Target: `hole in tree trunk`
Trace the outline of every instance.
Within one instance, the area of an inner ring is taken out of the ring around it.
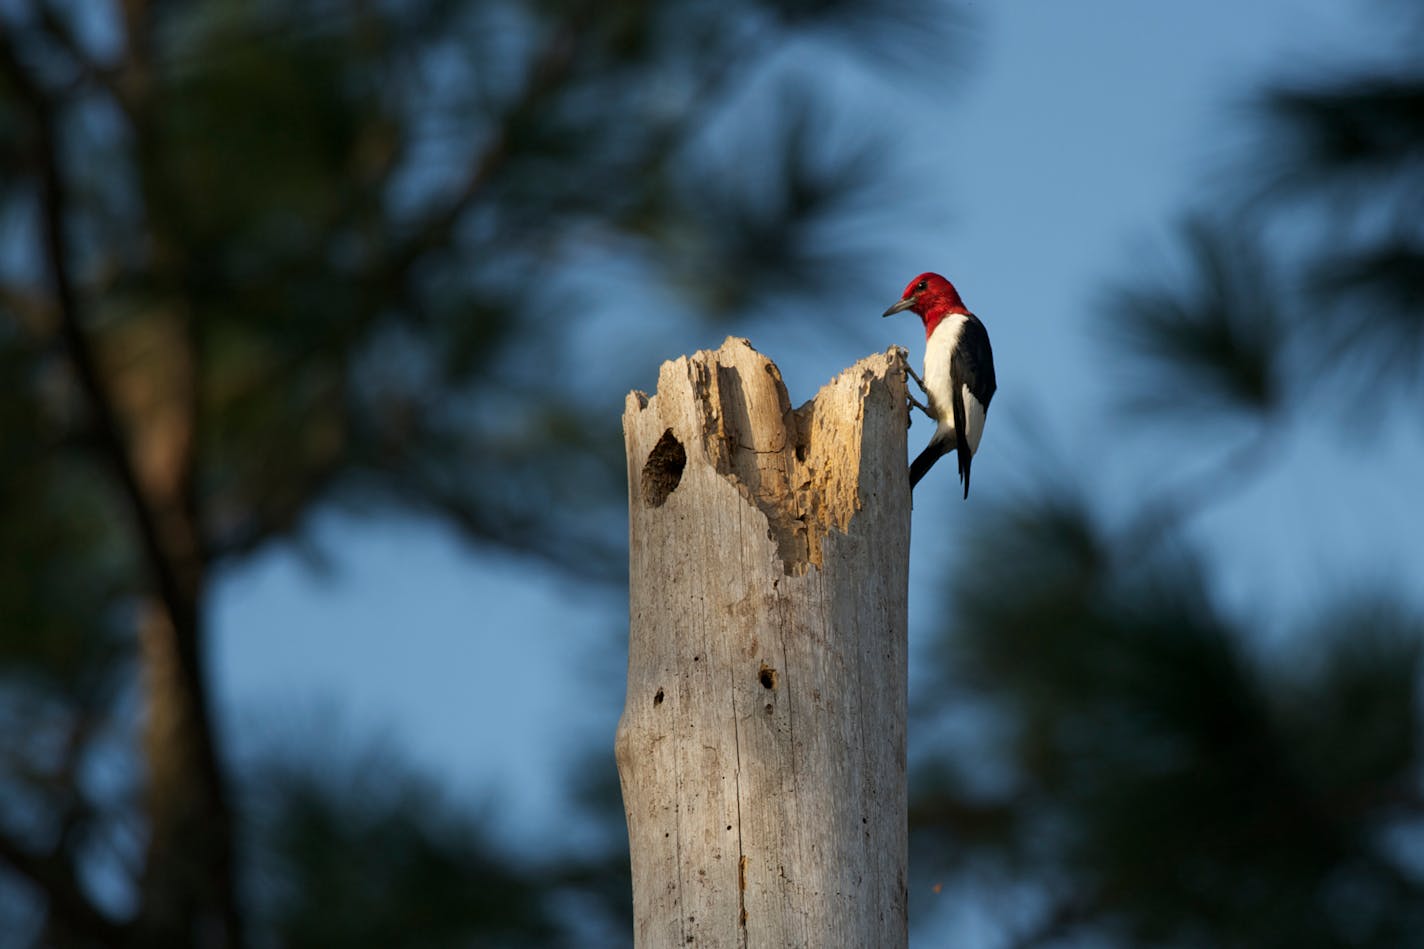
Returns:
[[[763,663],[760,668],[759,677],[760,684],[767,689],[775,689],[777,682],[777,674],[776,670]]]
[[[680,482],[687,460],[685,449],[669,428],[663,434],[650,453],[642,471],[641,482],[641,492],[645,505],[652,507],[661,507]]]

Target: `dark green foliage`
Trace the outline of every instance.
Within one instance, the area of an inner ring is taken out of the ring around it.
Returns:
[[[1398,176],[1415,174],[1424,157],[1424,79],[1417,75],[1389,73],[1309,86],[1278,86],[1265,93],[1261,107],[1269,134],[1277,137],[1279,148],[1277,162],[1278,188],[1305,191],[1367,187]]]
[[[1310,370],[1360,386],[1391,385],[1417,398],[1424,355],[1424,147],[1424,74],[1415,60],[1398,67],[1312,85],[1281,85],[1268,90],[1259,106],[1273,158],[1259,174],[1268,202],[1304,231],[1309,250],[1301,264],[1305,301],[1299,316],[1306,332],[1323,336],[1322,357]]]
[[[1112,342],[1130,360],[1124,380],[1131,388],[1126,401],[1138,410],[1154,414],[1179,414],[1198,422],[1215,415],[1228,419],[1235,415],[1258,423],[1279,409],[1286,396],[1284,310],[1288,303],[1272,274],[1271,263],[1253,242],[1227,227],[1196,219],[1182,227],[1189,267],[1169,286],[1127,287],[1117,290],[1108,307]]]
[[[55,430],[66,407],[41,401],[34,389],[64,387],[59,365],[0,325],[0,377],[9,381],[10,397],[0,399],[0,480],[7,488],[0,496],[0,680],[27,681],[78,699],[97,691],[107,693],[118,673],[114,661],[130,649],[122,634],[129,620],[134,569],[126,556],[122,515],[112,491],[95,468],[83,462],[82,445],[62,440]]]
[[[1393,945],[1424,921],[1424,888],[1390,836],[1424,828],[1424,805],[1416,781],[1424,621],[1387,602],[1340,610],[1276,649],[1253,649],[1251,630],[1214,608],[1204,571],[1189,557],[1156,558],[1143,549],[1122,547],[1087,513],[1060,497],[1026,513],[1022,507],[988,513],[975,540],[984,562],[1013,563],[1013,569],[980,572],[954,592],[959,608],[938,693],[1006,738],[977,765],[1004,776],[989,791],[970,782],[918,782],[913,815],[921,863],[942,873],[1008,857],[1015,876],[1065,894],[1040,935],[1045,943],[1074,930],[1132,945]],[[1368,903],[1369,917],[1356,916],[1351,901]]]
[[[324,762],[318,767],[295,765],[266,767],[251,784],[255,798],[251,802],[259,870],[252,881],[253,909],[258,941],[283,946],[422,947],[483,945],[507,947],[555,945],[559,930],[552,918],[554,882],[525,858],[507,852],[487,840],[478,820],[411,775],[410,764],[375,754],[357,762]]]
[[[1333,345],[1322,369],[1353,383],[1357,389],[1369,386],[1372,376],[1385,383],[1399,385],[1407,395],[1417,394],[1424,375],[1424,258],[1424,235],[1417,232],[1411,235],[1387,235],[1370,244],[1341,252],[1336,259],[1321,260],[1312,284],[1322,308],[1312,321]]]
[[[374,750],[352,756],[329,746],[318,761],[301,752],[278,752],[247,768],[244,798],[253,868],[247,887],[257,945],[577,947],[626,944],[631,923],[631,884],[616,773],[610,760],[591,761],[577,773],[574,807],[565,817],[563,832],[582,838],[579,847],[549,857],[491,839],[491,817],[416,776],[415,767],[396,753]]]

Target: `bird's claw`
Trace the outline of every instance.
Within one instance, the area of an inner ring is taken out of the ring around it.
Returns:
[[[934,419],[935,417],[928,407],[915,398],[914,396],[907,393],[907,397],[909,405],[919,409],[929,418]]]
[[[907,386],[906,396],[907,400],[907,429],[912,424],[913,418],[912,408],[919,408],[927,417],[934,419],[935,417],[926,405],[922,403],[909,391]],[[923,381],[906,360],[903,364],[908,377],[914,380],[921,390],[927,394],[927,390]]]

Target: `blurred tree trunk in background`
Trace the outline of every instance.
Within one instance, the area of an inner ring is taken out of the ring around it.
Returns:
[[[630,640],[627,700],[618,733],[617,751],[632,853],[636,945],[648,949],[666,946],[904,947],[907,939],[906,627],[910,497],[906,466],[906,400],[903,352],[868,357],[824,387],[813,401],[794,411],[775,365],[737,338],[720,348],[663,364],[656,396],[631,393],[624,416],[630,505]]]
[[[143,707],[142,740],[149,839],[141,877],[142,900],[133,932],[136,945],[238,945],[242,943],[232,822],[212,725],[211,699],[205,686],[203,616],[199,613],[206,577],[195,485],[198,417],[196,349],[189,335],[192,322],[175,313],[160,313],[101,339],[110,351],[99,354],[102,373],[113,389],[94,393],[114,405],[143,508],[137,516],[151,519],[155,541],[151,571],[169,573],[165,597],[148,597],[138,605],[137,626]]]

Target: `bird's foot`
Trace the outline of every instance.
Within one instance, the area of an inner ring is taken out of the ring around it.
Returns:
[[[925,415],[933,420],[935,417],[928,407],[915,398],[914,396],[907,393],[907,397],[909,405],[920,409]]]

